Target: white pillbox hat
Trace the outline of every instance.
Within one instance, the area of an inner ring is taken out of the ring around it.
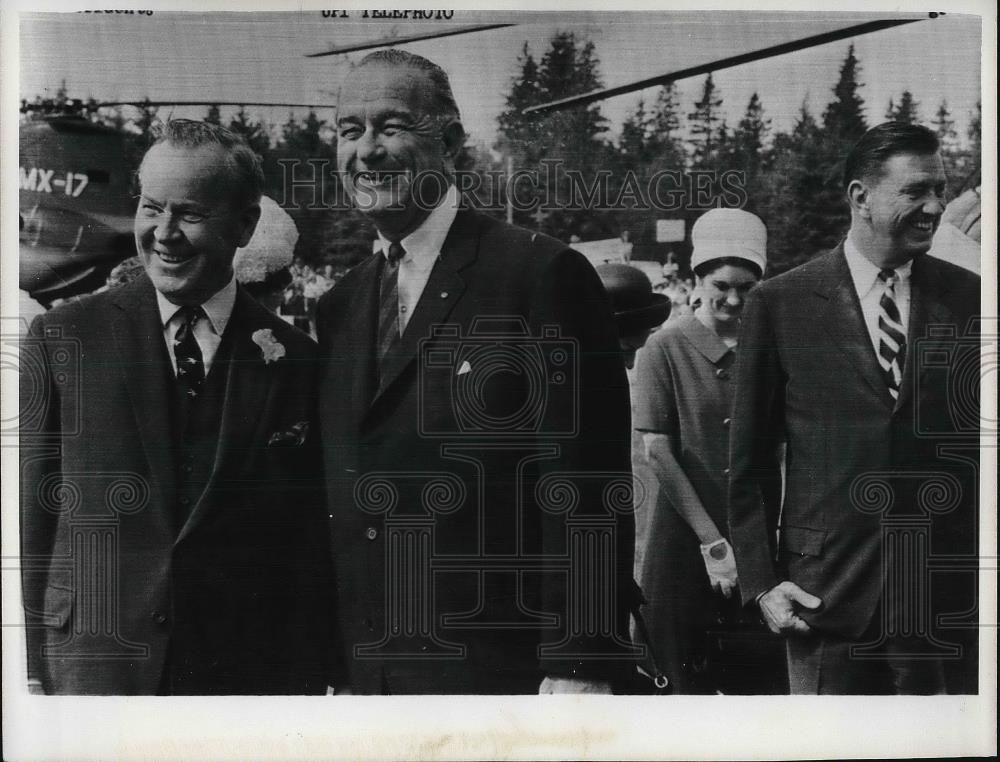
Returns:
[[[763,274],[767,259],[766,251],[767,235],[766,227],[759,217],[751,213],[738,209],[711,209],[696,220],[692,229],[693,250],[690,265],[692,269],[709,260],[731,257],[744,259],[757,265]]]

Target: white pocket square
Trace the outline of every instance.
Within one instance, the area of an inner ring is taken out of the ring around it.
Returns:
[[[462,365],[461,365],[456,374],[457,375],[462,375],[471,372],[471,367],[468,361],[463,361]]]

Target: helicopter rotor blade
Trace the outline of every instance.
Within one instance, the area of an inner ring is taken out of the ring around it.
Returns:
[[[498,24],[474,25],[453,28],[449,30],[409,35],[366,42],[352,45],[342,46],[318,53],[306,54],[306,58],[314,58],[337,55],[400,44],[464,34],[514,26],[510,23]]]
[[[726,58],[623,85],[593,91],[525,108],[523,114],[539,114],[587,105],[615,96],[630,93],[651,87],[724,69],[821,45],[832,42],[924,20],[917,18],[873,21],[824,33]],[[942,14],[932,13],[928,18],[934,18]]]
[[[205,100],[186,100],[152,101],[143,100],[139,101],[121,101],[99,102],[93,107],[102,108],[127,105],[136,107],[191,106],[239,106],[305,108],[336,108],[331,104],[292,103],[271,102],[229,101]]]

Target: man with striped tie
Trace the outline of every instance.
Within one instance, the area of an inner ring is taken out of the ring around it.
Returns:
[[[736,375],[737,390],[732,419],[729,519],[744,603],[757,606],[772,631],[786,635],[792,693],[907,693],[976,692],[975,559],[977,446],[959,445],[965,431],[951,419],[978,421],[978,393],[964,397],[955,389],[955,367],[939,373],[921,349],[931,339],[945,366],[978,325],[980,278],[926,254],[944,209],[946,180],[935,134],[922,126],[889,122],[870,129],[854,146],[844,162],[844,190],[851,209],[851,228],[838,248],[758,287],[747,300]],[[935,484],[948,496],[936,507],[928,494]]]

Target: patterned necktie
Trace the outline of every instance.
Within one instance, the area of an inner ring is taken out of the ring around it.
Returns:
[[[178,384],[188,399],[195,399],[203,387],[205,377],[205,371],[202,353],[194,334],[194,326],[205,314],[201,306],[184,306],[179,311],[182,322],[174,337],[173,348],[176,363]]]
[[[906,344],[905,331],[902,325],[895,295],[895,285],[898,279],[897,273],[891,269],[882,269],[879,274],[879,281],[885,286],[879,302],[878,322],[879,332],[879,340],[878,359],[891,396],[897,400],[900,389],[905,358]]]
[[[399,242],[391,242],[383,265],[380,284],[380,293],[378,327],[377,355],[380,371],[383,359],[393,344],[399,339],[398,302],[398,277],[399,263],[405,254],[405,250]]]

